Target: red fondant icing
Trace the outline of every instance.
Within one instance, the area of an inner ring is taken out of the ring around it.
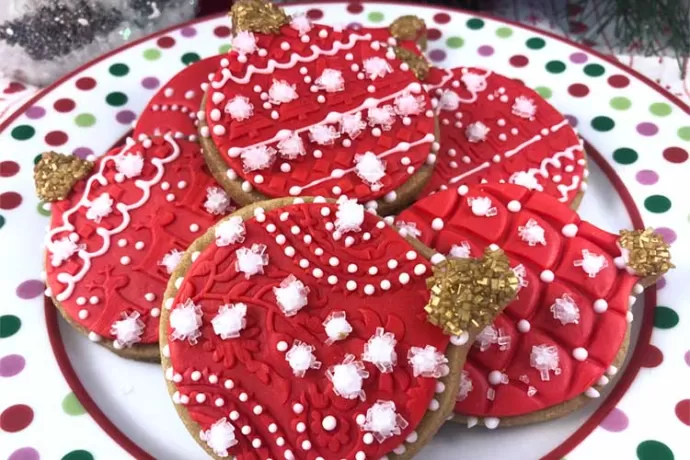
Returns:
[[[239,62],[237,51],[231,53],[229,66],[216,72],[208,94],[220,93],[224,96],[217,104],[209,96],[206,106],[206,117],[213,140],[228,166],[257,190],[268,197],[279,197],[299,194],[337,197],[342,194],[364,201],[379,198],[399,187],[424,164],[431,148],[435,126],[428,95],[422,91],[418,94],[425,106],[419,115],[410,115],[408,125],[403,123],[403,117],[396,115],[390,130],[384,129],[375,137],[373,126],[367,126],[353,139],[345,132],[331,145],[321,145],[311,141],[305,128],[322,123],[339,130],[339,123],[325,118],[331,113],[359,112],[367,123],[367,109],[363,107],[367,99],[383,100],[377,106],[394,105],[395,96],[418,82],[412,72],[399,69],[402,63],[397,58],[386,58],[387,45],[371,39],[366,29],[357,31],[347,30],[339,31],[327,26],[315,25],[307,35],[309,41],[305,43],[294,28],[284,25],[279,36],[255,34],[258,49],[267,50],[264,58],[256,51],[246,55],[246,63]],[[279,152],[269,167],[247,172],[239,150],[259,144],[278,150],[276,134],[298,130],[307,154],[294,159],[281,158]],[[385,174],[375,188],[361,179],[354,170],[356,156],[367,152],[377,154],[385,163]],[[294,86],[299,98],[286,103],[267,105],[268,91],[274,81],[285,81]],[[223,111],[226,104],[236,96],[246,97],[253,106],[253,115],[239,122]],[[345,86],[342,91],[328,92],[314,85],[325,69],[341,71]],[[375,57],[382,58],[391,66],[391,72],[374,79],[369,78],[364,69],[364,60]],[[271,71],[263,71],[273,62],[280,68]],[[223,72],[232,74],[232,79],[221,85],[228,78]],[[378,38],[383,34],[378,30],[372,34]],[[279,118],[271,118],[274,110]],[[396,147],[401,147],[399,151],[389,152]],[[212,117],[214,109],[221,112]]]
[[[335,241],[327,227],[334,222],[337,205],[315,203],[289,206],[264,213],[267,219],[260,223],[254,217],[246,222],[246,237],[243,242],[219,248],[214,242],[202,252],[187,273],[174,299],[173,312],[189,299],[200,306],[204,316],[200,336],[195,346],[184,340],[173,340],[169,326],[169,350],[172,367],[168,378],[180,373],[182,380],[176,384],[178,396],[190,398],[185,407],[204,431],[219,419],[226,418],[233,424],[238,442],[228,453],[242,459],[287,458],[286,449],[291,451],[295,458],[314,459],[321,457],[327,459],[354,458],[360,450],[369,458],[380,458],[401,444],[419,423],[436,391],[436,378],[414,377],[407,359],[409,347],[431,345],[444,352],[449,339],[425,320],[424,308],[429,295],[424,281],[430,271],[430,264],[420,255],[411,260],[412,246],[388,226],[379,227],[381,220],[367,213],[360,232],[345,233],[357,241],[347,248],[342,239]],[[360,360],[366,343],[378,327],[395,334],[397,362],[392,373],[383,373],[368,361],[363,364],[370,375],[364,381],[365,399],[345,399],[335,394],[326,372],[329,367],[341,363],[348,352]],[[397,411],[410,425],[400,433],[380,442],[364,443],[364,432],[355,420],[379,400],[394,401]],[[247,306],[247,325],[238,338],[223,340],[215,334],[211,322],[222,304],[244,302]],[[273,290],[291,273],[309,288],[308,303],[294,316],[286,317],[277,305]],[[291,347],[296,339],[315,347],[314,354],[322,366],[318,369],[308,369],[302,378],[294,376],[283,351],[277,349],[280,341]],[[265,244],[268,261],[263,274],[247,278],[235,268],[237,248]],[[323,323],[329,313],[343,310],[353,329],[347,338],[327,346]],[[321,420],[331,415],[338,421],[332,431],[325,430]],[[421,265],[427,269],[427,274],[415,276],[415,267]],[[357,282],[353,292],[346,288],[346,282]],[[411,276],[406,284],[400,283],[402,273]],[[380,289],[383,280],[391,282],[388,290]],[[366,285],[374,286],[373,294],[365,295]],[[196,382],[191,376],[196,370],[202,375]],[[301,404],[304,410],[296,414],[294,404]],[[260,416],[253,411],[256,405],[263,406]],[[250,427],[251,435],[241,434],[244,426]],[[254,439],[260,439],[260,448],[251,446]],[[226,387],[226,380],[233,380],[232,390]],[[281,234],[287,239],[282,243],[275,241]],[[326,218],[322,213],[323,208],[331,211]],[[305,431],[299,432],[299,423],[304,423]],[[328,278],[333,276],[338,278],[332,285]],[[273,433],[268,427],[273,423],[277,425]],[[314,270],[321,270],[323,274],[317,277]],[[302,447],[309,440],[309,451]],[[303,259],[310,265],[305,270]],[[205,395],[199,403],[198,394]]]
[[[613,259],[621,255],[616,243],[618,237],[581,220],[576,213],[552,197],[511,184],[472,185],[463,196],[455,186],[418,202],[399,216],[399,221],[416,224],[421,233],[419,240],[447,255],[453,246],[468,240],[473,257],[480,256],[485,246],[495,243],[505,250],[514,266],[521,265],[525,268],[527,285],[521,288],[517,297],[496,320],[493,326],[501,336],[507,336],[510,346],[503,350],[495,342],[481,352],[479,339],[471,351],[465,368],[474,386],[466,398],[457,402],[455,412],[473,416],[498,417],[522,415],[559,404],[578,396],[598,381],[613,361],[622,343],[628,326],[626,316],[631,289],[639,278],[616,266]],[[542,380],[539,371],[530,365],[531,347],[540,345],[556,346],[558,351],[560,375],[550,372],[548,381]],[[557,320],[550,307],[566,293],[579,308],[578,324]],[[581,267],[573,265],[585,249],[606,258],[608,265],[593,277],[589,277]],[[545,244],[530,245],[519,236],[518,227],[524,226],[531,217],[545,230]],[[492,217],[475,217],[467,201],[473,197],[489,197],[499,213]],[[509,376],[508,384],[489,384],[489,372],[497,370]],[[594,312],[594,302],[601,297],[607,301],[609,309],[602,313]],[[588,350],[588,357],[583,361],[574,360],[573,350],[580,347]],[[577,236],[565,236],[561,231],[566,224],[574,224],[578,227]],[[556,275],[552,283],[540,281],[541,271],[549,269]],[[442,230],[433,230],[432,220],[439,217],[444,223]],[[528,320],[530,327],[529,332],[519,332],[520,320]],[[494,400],[486,397],[490,389],[495,390]],[[531,397],[527,393],[531,386],[537,391]],[[521,210],[517,209],[512,201],[519,202]]]
[[[185,136],[197,136],[198,128],[197,114],[201,109],[201,103],[204,93],[201,85],[208,82],[208,76],[217,69],[221,60],[225,55],[217,55],[195,62],[178,73],[159,90],[149,102],[139,118],[133,134],[134,139],[141,134],[152,136],[168,132],[181,133]]]
[[[439,101],[440,143],[433,176],[422,195],[455,185],[480,183],[485,180],[489,182],[509,182],[527,185],[521,181],[529,176],[535,181],[532,185],[567,204],[571,203],[580,190],[585,170],[585,156],[578,137],[565,118],[536,92],[516,81],[487,70],[468,67],[460,67],[452,70],[433,69],[427,81],[430,94]],[[483,140],[475,138],[473,143],[466,131],[479,122],[488,129]],[[534,110],[532,117],[522,104],[529,109],[533,104]]]
[[[71,319],[88,330],[108,339],[116,338],[110,330],[113,323],[122,319],[122,315],[137,312],[145,326],[140,343],[156,343],[158,339],[158,316],[153,309],[159,309],[169,275],[165,267],[160,265],[162,258],[173,249],[182,251],[219,218],[205,210],[207,189],[215,184],[203,161],[198,144],[166,136],[151,139],[149,149],[142,146],[146,141],[115,149],[96,161],[92,175],[76,184],[67,199],[53,203],[49,241],[56,241],[76,233],[81,250],[94,254],[88,263],[76,252],[58,266],[52,266],[50,247],[46,252],[47,285]],[[120,153],[140,154],[145,161],[140,175],[130,179],[116,180],[117,169],[113,158]],[[94,200],[106,192],[113,199],[112,211],[98,222],[87,218],[88,200]],[[83,269],[85,274],[80,281],[75,281],[73,292],[63,299],[70,283],[61,281],[61,276],[79,274]],[[112,231],[120,227],[124,229],[108,238],[102,235],[103,228]],[[152,182],[149,194],[136,184]],[[100,169],[107,183],[101,185],[96,178]],[[179,156],[168,163],[166,159],[173,157],[179,145]],[[122,205],[137,207],[123,213]],[[72,228],[61,230],[64,226],[63,220],[67,220]],[[160,170],[153,162],[164,162]],[[85,197],[88,184],[92,187]]]

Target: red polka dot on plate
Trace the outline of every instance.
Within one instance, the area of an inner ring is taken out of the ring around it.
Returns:
[[[689,155],[687,151],[683,148],[673,146],[675,147],[670,147],[666,148],[663,152],[663,158],[672,163],[682,163],[688,160]]]
[[[2,161],[0,164],[0,177],[11,177],[15,175],[19,172],[20,168],[19,164],[13,161]]]
[[[34,412],[29,406],[21,404],[15,405],[6,408],[0,415],[0,428],[7,432],[18,432],[30,425],[34,417]]]
[[[51,146],[60,146],[65,144],[68,140],[67,134],[61,131],[53,131],[46,134],[44,139],[47,144]]]
[[[589,91],[589,89],[587,85],[579,83],[574,83],[568,87],[568,93],[574,97],[584,97],[588,95]]]
[[[681,422],[689,426],[690,426],[690,399],[686,399],[681,401],[676,405],[675,410],[676,415]]]
[[[640,366],[647,368],[653,368],[658,367],[662,363],[664,358],[663,353],[659,348],[652,344],[648,344],[641,356],[641,361]]]
[[[446,24],[450,22],[451,18],[447,13],[436,13],[433,18],[434,22],[438,23],[439,24]]]
[[[315,8],[313,8],[308,10],[306,14],[309,19],[314,20],[318,20],[322,18],[323,14],[322,10]]]
[[[76,105],[72,99],[64,98],[56,101],[53,106],[55,110],[62,113],[66,113],[72,111]]]
[[[229,27],[225,26],[218,26],[213,30],[215,36],[222,38],[227,37],[230,35],[231,31]]]
[[[427,30],[427,39],[431,41],[434,41],[440,39],[442,35],[442,33],[439,29],[435,28],[431,28]]]
[[[15,209],[21,205],[22,201],[22,197],[19,193],[15,192],[7,192],[0,194],[0,209],[7,210]]]
[[[75,83],[76,87],[81,90],[89,90],[93,89],[96,85],[96,80],[90,77],[83,77],[78,79]]]
[[[157,45],[161,48],[168,49],[166,48],[171,48],[175,45],[175,41],[172,37],[168,36],[163,36],[157,40]]]
[[[615,88],[623,88],[628,86],[630,82],[629,78],[623,75],[613,75],[608,78],[608,81],[609,85]]]
[[[522,55],[515,55],[511,57],[510,56],[509,62],[512,66],[517,67],[524,67],[528,65],[529,61],[529,60],[526,56]]]
[[[363,11],[363,7],[361,3],[357,2],[352,2],[354,3],[349,3],[347,7],[347,11],[352,14],[358,14],[362,12]]]
[[[613,408],[611,411],[601,423],[600,426],[604,429],[611,432],[619,432],[625,430],[629,424],[629,420],[626,414],[621,410],[617,408]]]

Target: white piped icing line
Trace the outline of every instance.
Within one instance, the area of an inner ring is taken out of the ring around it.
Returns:
[[[469,393],[473,388],[473,383],[469,376],[468,372],[463,370],[461,373],[461,377],[458,392],[456,396],[456,401],[460,402],[466,399]]]
[[[273,291],[276,298],[277,304],[283,313],[288,317],[293,316],[298,313],[301,309],[307,305],[308,301],[309,288],[300,281],[294,275],[290,274],[289,276],[282,280],[279,287],[274,287]]]
[[[268,264],[269,257],[265,252],[267,248],[264,244],[252,244],[251,248],[243,247],[236,250],[236,255],[237,259],[235,263],[236,270],[245,274],[245,278],[249,279],[252,275],[263,274],[263,267]]]
[[[242,121],[252,117],[254,107],[251,103],[247,97],[241,96],[236,96],[227,103],[224,108],[225,113],[228,113],[233,120],[238,121]]]
[[[126,154],[122,153],[115,157],[116,170],[127,178],[131,179],[140,176],[144,165],[144,160],[141,154]]]
[[[118,349],[129,347],[136,343],[141,341],[141,336],[144,330],[145,324],[141,321],[139,312],[133,312],[130,314],[122,313],[122,319],[113,323],[111,327],[110,333],[114,335],[115,339],[113,343],[113,346]]]
[[[528,98],[524,96],[517,96],[511,109],[513,114],[519,117],[527,119],[533,119],[536,113],[537,109],[533,99]]]
[[[240,337],[240,331],[246,327],[246,321],[247,305],[244,303],[234,303],[221,305],[216,316],[211,321],[214,333],[224,340]]]
[[[545,231],[543,227],[534,219],[530,218],[524,226],[518,226],[518,233],[520,238],[530,246],[535,246],[539,244],[546,246]]]
[[[364,215],[365,211],[364,206],[358,203],[356,199],[349,199],[346,197],[342,197],[338,199],[338,209],[336,212],[335,228],[339,233],[357,232],[361,231],[361,226],[364,221]]]
[[[368,79],[374,80],[385,77],[387,74],[392,72],[393,70],[388,61],[382,58],[378,57],[371,57],[363,61],[363,68],[366,75]]]
[[[257,48],[257,40],[253,33],[248,31],[240,31],[235,34],[231,41],[232,49],[237,52],[241,54],[250,54],[255,52]]]
[[[344,79],[341,71],[334,69],[326,68],[318,78],[314,82],[317,87],[324,90],[329,93],[339,92],[345,90]]]
[[[230,199],[225,191],[218,187],[208,187],[207,192],[206,199],[204,203],[204,207],[207,212],[214,215],[221,215],[228,211],[231,205]]]
[[[347,320],[345,311],[332,311],[327,317],[322,324],[323,324],[326,334],[328,338],[325,343],[329,345],[337,341],[344,339],[352,332],[353,328]]]
[[[385,332],[384,328],[377,327],[374,335],[364,344],[364,351],[362,355],[362,360],[373,363],[382,373],[387,373],[392,372],[394,367],[397,363],[397,354],[395,351],[395,346],[397,342],[393,333],[389,332]]]
[[[450,250],[448,256],[456,258],[469,258],[471,253],[471,249],[468,241],[462,241],[459,245],[453,244]]]
[[[435,347],[427,345],[423,348],[417,347],[411,347],[408,351],[407,359],[413,370],[414,377],[440,378],[448,374],[449,369],[447,365],[448,361],[444,353],[439,352]]]
[[[550,372],[554,372],[555,375],[560,375],[561,371],[559,367],[559,356],[557,347],[543,344],[544,345],[533,346],[530,355],[530,365],[540,372],[541,381],[550,381]]]
[[[491,199],[488,197],[468,197],[467,202],[470,207],[472,212],[475,216],[482,217],[492,217],[497,215],[497,208],[493,206]]]
[[[233,216],[217,224],[215,228],[216,245],[220,247],[243,242],[245,237],[246,231],[242,217],[238,216]]]
[[[379,181],[385,176],[386,170],[386,163],[372,152],[366,152],[363,154],[358,154],[354,156],[355,167],[355,171],[358,177],[362,179],[366,183],[375,191],[379,190],[383,184]]]
[[[306,155],[306,152],[303,141],[299,135],[293,131],[291,131],[278,143],[277,147],[281,157],[291,160]]]
[[[274,80],[268,91],[268,100],[271,104],[278,105],[284,103],[288,103],[299,98],[296,89],[296,85],[292,85],[284,80]]]
[[[584,272],[591,278],[594,278],[602,270],[608,266],[608,263],[604,255],[595,254],[586,249],[582,249],[582,259],[579,259],[572,262],[575,267],[581,267]]]
[[[327,377],[332,383],[335,394],[346,399],[354,399],[358,398],[365,400],[365,393],[362,388],[364,379],[369,377],[369,373],[365,368],[363,362],[357,361],[354,355],[347,354],[342,363],[335,365],[328,369],[326,373]]]
[[[239,443],[235,435],[235,427],[225,418],[223,418],[218,420],[206,431],[201,430],[199,436],[202,441],[205,441],[209,448],[219,457],[224,458],[229,456],[228,450],[232,447]]]
[[[400,435],[403,429],[408,426],[408,422],[397,412],[394,401],[385,401],[379,400],[367,410],[365,421],[361,426],[362,430],[373,434],[374,438],[380,443],[395,435]]]
[[[320,369],[322,363],[317,360],[313,353],[316,348],[298,340],[295,340],[291,348],[287,352],[284,359],[287,361],[296,377],[303,377],[309,369]]]
[[[171,251],[165,254],[159,264],[165,267],[167,273],[171,274],[180,262],[185,254],[177,249],[172,249]]]
[[[198,339],[201,335],[202,316],[201,307],[193,302],[190,298],[183,303],[177,305],[170,314],[169,318],[170,326],[172,329],[170,336],[172,340],[187,340],[191,345],[195,345]]]
[[[555,299],[554,303],[550,306],[550,310],[556,320],[560,321],[562,325],[573,324],[578,324],[580,316],[579,309],[572,297],[568,294],[564,294],[559,298]]]
[[[240,155],[243,162],[243,168],[245,172],[249,172],[257,170],[265,169],[271,166],[276,156],[276,151],[274,148],[263,145],[258,145],[243,149]]]
[[[87,219],[91,220],[99,224],[103,217],[106,217],[112,213],[113,200],[108,193],[103,193],[93,200],[88,203],[88,208],[86,214]]]

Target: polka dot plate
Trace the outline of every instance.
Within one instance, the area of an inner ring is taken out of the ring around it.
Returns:
[[[588,142],[591,170],[588,190],[580,209],[584,217],[610,231],[629,226],[652,226],[672,244],[676,268],[634,305],[633,340],[629,362],[607,393],[586,408],[559,420],[527,427],[494,431],[448,424],[424,450],[422,458],[562,458],[575,459],[612,458],[662,460],[689,458],[690,395],[686,389],[690,376],[690,344],[687,338],[687,277],[690,272],[690,211],[683,182],[690,174],[690,109],[648,80],[608,58],[561,39],[522,26],[448,9],[369,2],[365,3],[303,4],[287,7],[290,13],[305,11],[312,19],[332,23],[383,25],[403,12],[423,17],[429,26],[429,59],[438,66],[482,66],[524,81],[563,112]],[[205,456],[176,417],[164,386],[164,379],[159,366],[126,361],[89,342],[59,320],[54,308],[44,303],[41,269],[42,240],[50,209],[34,196],[31,170],[39,152],[49,149],[70,152],[81,157],[103,153],[126,133],[153,93],[184,66],[215,53],[227,51],[230,31],[225,15],[191,23],[147,38],[96,60],[38,94],[0,127],[0,378],[0,459],[19,460],[55,459],[76,460],[139,458],[191,459]]]

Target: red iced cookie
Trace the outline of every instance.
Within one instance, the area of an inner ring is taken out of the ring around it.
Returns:
[[[230,200],[207,171],[196,143],[175,139],[169,134],[164,137],[146,138],[138,142],[129,139],[126,146],[114,150],[96,160],[91,173],[64,191],[64,199],[53,202],[51,224],[45,243],[46,283],[55,303],[68,320],[95,341],[100,341],[124,356],[156,361],[160,304],[168,278],[187,246],[219,218],[232,209]],[[36,175],[39,194],[53,185],[64,185],[64,174],[70,177],[72,165],[86,164],[77,158],[51,153],[44,156],[37,166]],[[60,167],[52,168],[51,164],[61,163]]]
[[[524,186],[530,189],[542,191],[575,208],[579,201],[579,197],[586,187],[584,180],[587,176],[585,154],[580,140],[566,118],[538,94],[520,82],[488,70],[468,67],[461,67],[450,70],[433,69],[427,81],[429,90],[436,102],[441,131],[434,172],[423,193],[427,195],[440,189],[465,184],[509,182]]]
[[[162,355],[169,389],[181,417],[198,442],[214,457],[235,456],[240,459],[289,458],[304,459],[379,458],[392,452],[408,459],[443,422],[454,403],[464,348],[449,344],[449,337],[427,321],[426,306],[430,299],[426,280],[432,273],[429,248],[413,245],[352,199],[328,204],[323,199],[308,203],[291,204],[291,198],[264,202],[241,210],[218,224],[189,248],[179,268],[174,272],[164,301]],[[464,338],[451,338],[452,343],[469,345],[477,329]],[[449,370],[447,360],[456,366]]]
[[[159,90],[149,102],[140,116],[134,129],[133,136],[136,140],[140,134],[151,136],[164,134],[168,132],[193,140],[197,139],[198,126],[197,114],[200,109],[205,89],[208,84],[208,76],[218,68],[223,55],[217,55],[193,63],[178,73]]]
[[[621,232],[621,236],[606,232],[581,219],[568,206],[545,194],[507,183],[455,187],[419,201],[399,216],[398,225],[424,243],[450,257],[475,257],[491,244],[498,244],[510,258],[512,267],[522,282],[517,297],[494,322],[480,333],[468,358],[456,404],[456,413],[468,416],[472,425],[480,416],[488,427],[495,428],[502,418],[504,424],[528,423],[539,420],[533,413],[559,405],[582,395],[597,397],[599,393],[595,386],[605,385],[617,369],[610,366],[615,362],[632,318],[629,307],[646,284],[668,269],[668,247],[659,236],[650,232]],[[658,257],[653,267],[644,265],[651,257]]]
[[[414,199],[430,175],[430,167],[425,166],[433,143],[436,124],[430,101],[408,63],[402,61],[396,56],[395,38],[380,42],[381,31],[339,29],[310,23],[303,16],[281,26],[275,35],[241,30],[232,39],[233,49],[211,80],[207,93],[200,132],[205,156],[216,178],[237,201],[245,204],[268,198],[300,195],[345,196],[379,206],[380,211],[388,212]]]

